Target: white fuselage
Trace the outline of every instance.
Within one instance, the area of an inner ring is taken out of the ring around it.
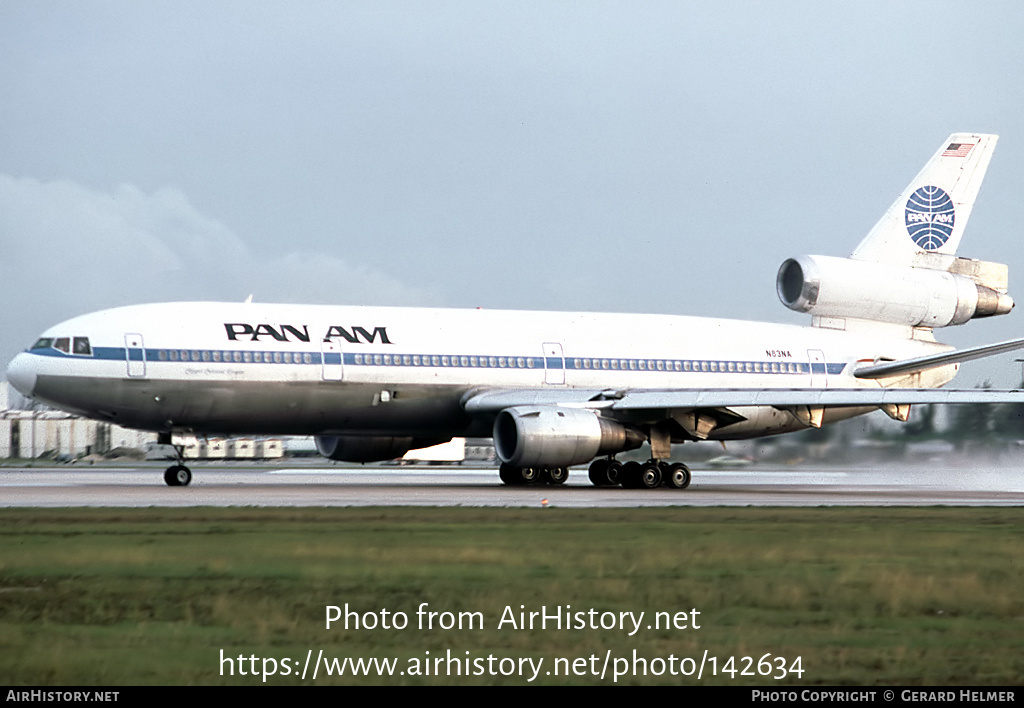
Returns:
[[[936,342],[809,327],[691,317],[654,315],[216,303],[170,303],[117,308],[74,318],[46,330],[37,346],[17,356],[7,374],[19,390],[55,406],[130,427],[157,430],[186,429],[203,433],[232,433],[409,435],[441,439],[453,435],[489,435],[490,420],[467,414],[460,405],[467,394],[490,390],[559,389],[639,390],[760,388],[878,388],[878,381],[855,379],[852,373],[858,362],[915,357],[948,349]],[[935,386],[949,381],[956,367],[944,367],[914,385]],[[759,426],[732,429],[746,437],[783,431]],[[66,337],[64,351],[52,346]]]

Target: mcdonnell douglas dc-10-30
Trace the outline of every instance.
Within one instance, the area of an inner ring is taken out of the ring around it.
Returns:
[[[19,392],[49,405],[98,420],[156,432],[166,445],[183,433],[313,435],[320,453],[334,461],[383,461],[460,436],[492,436],[504,484],[565,483],[570,466],[590,463],[590,481],[600,486],[687,488],[692,478],[686,465],[670,462],[672,442],[753,438],[817,427],[880,409],[896,420],[907,420],[911,404],[1024,401],[1020,391],[946,390],[962,362],[1021,348],[1024,339],[957,351],[936,341],[933,329],[1011,312],[1006,265],[955,256],[997,140],[997,135],[952,134],[848,258],[813,255],[784,260],[777,274],[777,292],[785,306],[811,316],[810,327],[682,316],[193,302],[120,307],[73,318],[52,327],[10,363],[6,376]],[[192,481],[178,446],[178,462],[166,470],[165,483],[179,487]],[[614,456],[649,443],[650,461],[621,464]]]

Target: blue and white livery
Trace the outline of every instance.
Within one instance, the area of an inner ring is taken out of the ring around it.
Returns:
[[[849,258],[802,256],[784,261],[778,273],[777,292],[786,306],[813,316],[809,327],[681,316],[188,302],[123,307],[81,316],[53,326],[10,364],[6,375],[18,391],[56,407],[123,426],[156,431],[169,444],[176,433],[315,435],[320,453],[334,460],[367,461],[388,459],[459,436],[493,436],[505,484],[564,483],[568,466],[589,463],[591,480],[598,485],[687,488],[691,473],[682,463],[670,463],[671,443],[758,437],[815,427],[879,409],[896,419],[907,420],[910,404],[1024,400],[1021,392],[945,391],[961,362],[1023,347],[1024,339],[958,351],[935,340],[933,329],[1010,312],[1006,266],[955,256],[997,137],[964,133],[949,137]],[[650,462],[619,464],[616,453],[650,444]],[[188,484],[192,473],[180,462],[166,470],[165,481],[172,486]]]

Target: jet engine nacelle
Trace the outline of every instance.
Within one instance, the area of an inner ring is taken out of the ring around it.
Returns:
[[[963,275],[929,268],[889,265],[881,263],[815,255],[786,260],[781,266],[777,278],[777,291],[782,302],[792,310],[828,317],[849,317],[904,325],[937,327],[966,323],[969,319],[1009,313],[1013,306],[1013,300],[1009,295],[984,286]]]
[[[389,460],[401,457],[410,450],[447,442],[451,438],[431,440],[401,436],[317,435],[314,440],[319,454],[331,460],[351,462],[368,462]]]
[[[645,435],[640,431],[602,417],[590,410],[565,408],[554,406],[523,406],[504,409],[495,419],[493,434],[495,449],[501,462],[518,467],[564,467],[588,462],[598,455],[612,453],[639,447],[645,441]]]

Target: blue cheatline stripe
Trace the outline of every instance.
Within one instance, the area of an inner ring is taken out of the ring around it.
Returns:
[[[375,354],[297,351],[207,350],[181,349],[145,349],[145,360],[150,363],[298,365],[338,365],[343,363],[347,366],[436,368],[537,369],[563,369],[579,371],[614,371],[656,373],[774,374],[778,375],[819,374],[839,375],[846,369],[847,363],[815,363],[779,361],[750,361],[691,359],[647,359],[619,358],[501,356],[461,354]],[[94,347],[92,355],[69,354],[52,348],[25,350],[30,354],[49,357],[114,361],[142,361],[141,349],[117,347]]]

